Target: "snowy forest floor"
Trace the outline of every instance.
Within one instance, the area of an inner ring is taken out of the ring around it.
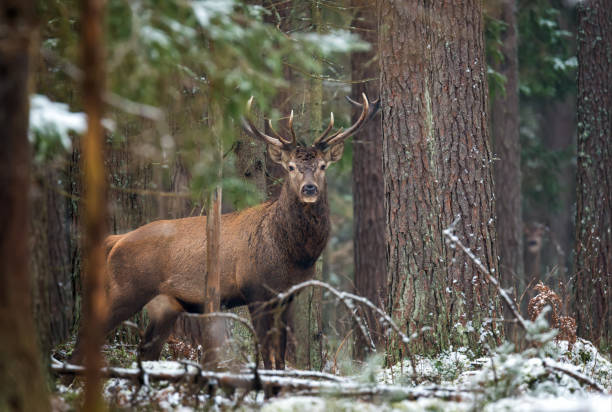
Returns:
[[[176,411],[216,410],[309,411],[522,411],[593,411],[612,412],[612,363],[598,352],[590,342],[579,339],[569,351],[567,341],[550,341],[538,347],[517,353],[509,343],[496,349],[489,356],[477,358],[464,348],[446,352],[434,358],[415,357],[416,372],[408,360],[387,369],[382,368],[383,360],[380,356],[372,358],[363,365],[360,372],[351,376],[334,376],[330,374],[289,371],[283,376],[276,376],[271,372],[259,371],[263,380],[280,382],[284,389],[275,397],[266,400],[262,391],[229,390],[215,387],[218,381],[214,379],[194,379],[202,371],[192,364],[176,361],[143,362],[141,371],[134,360],[136,354],[119,347],[107,347],[107,353],[123,352],[123,362],[111,361],[140,375],[138,379],[108,378],[104,387],[104,395],[111,410]],[[68,386],[62,385],[58,377],[53,396],[53,410],[68,411],[77,409],[83,395],[83,383],[78,379]],[[161,373],[179,375],[187,372],[191,373],[178,380],[152,379]],[[247,369],[233,374],[251,380],[254,374]]]

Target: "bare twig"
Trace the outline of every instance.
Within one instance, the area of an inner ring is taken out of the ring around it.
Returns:
[[[527,327],[525,319],[521,315],[514,301],[500,285],[498,281],[482,263],[480,259],[474,255],[470,249],[464,246],[457,236],[454,233],[455,227],[461,218],[457,217],[453,223],[447,228],[443,230],[443,234],[448,238],[451,243],[459,247],[476,265],[481,271],[481,272],[487,276],[489,281],[497,288],[498,292],[517,320],[519,324],[524,331],[527,331]]]
[[[293,286],[286,291],[277,295],[277,297],[267,302],[266,305],[281,304],[300,291],[309,287],[320,287],[330,292],[335,296],[347,307],[354,318],[362,334],[368,341],[372,350],[376,352],[376,348],[372,340],[371,336],[362,319],[358,314],[353,302],[359,303],[375,312],[380,319],[383,326],[387,325],[400,337],[406,348],[413,372],[413,375],[416,379],[416,366],[414,358],[408,345],[412,338],[405,334],[387,313],[378,307],[367,298],[347,292],[340,291],[326,283],[318,280],[309,280]]]
[[[345,343],[349,340],[348,339],[353,332],[355,330],[351,329],[346,335],[340,344],[334,356],[333,367],[333,369],[334,373],[337,369],[337,359],[340,352]]]

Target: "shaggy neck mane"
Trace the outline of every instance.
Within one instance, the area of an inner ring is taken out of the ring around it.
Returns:
[[[329,219],[329,210],[326,187],[322,188],[317,203],[302,203],[295,194],[294,195],[286,183],[282,188],[279,198],[272,203],[270,216],[275,223],[287,222],[273,225],[275,229],[272,234],[278,250],[284,251],[296,265],[302,268],[308,268],[314,264],[322,252],[327,242],[330,228]]]

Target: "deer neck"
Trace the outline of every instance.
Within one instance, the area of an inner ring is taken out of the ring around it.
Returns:
[[[318,201],[314,203],[303,203],[284,185],[278,199],[274,205],[274,210],[271,216],[275,223],[274,238],[277,248],[285,252],[295,266],[305,269],[313,265],[321,254],[326,245],[329,235],[330,226],[329,221],[329,208],[326,188],[322,188]]]

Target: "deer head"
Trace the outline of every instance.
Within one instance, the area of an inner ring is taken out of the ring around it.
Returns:
[[[542,249],[544,237],[549,229],[544,225],[540,223],[536,222],[532,222],[524,226],[525,241],[525,245],[528,252],[533,254],[538,253]]]
[[[322,191],[326,189],[325,173],[328,166],[343,157],[344,141],[359,130],[364,123],[375,115],[380,106],[380,98],[374,102],[369,102],[365,94],[362,94],[363,103],[358,103],[348,98],[352,104],[362,108],[362,113],[355,123],[346,130],[340,129],[334,133],[330,134],[334,124],[334,115],[330,112],[330,121],[328,126],[322,134],[315,139],[311,146],[303,146],[298,143],[293,127],[293,111],[291,111],[288,122],[291,138],[287,138],[282,136],[274,130],[271,120],[268,121],[269,128],[273,136],[268,135],[257,129],[249,118],[253,97],[249,99],[247,106],[246,117],[243,121],[243,127],[249,135],[266,143],[268,152],[271,159],[282,166],[286,173],[288,187],[302,203],[316,203],[319,199]]]

